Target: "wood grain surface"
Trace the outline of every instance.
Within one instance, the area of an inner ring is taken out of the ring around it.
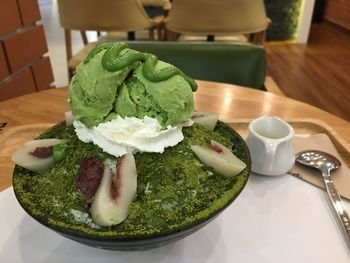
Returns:
[[[196,108],[197,111],[218,112],[221,120],[225,122],[233,122],[237,119],[253,119],[263,115],[276,115],[288,121],[298,118],[316,118],[326,123],[333,128],[335,133],[350,145],[350,123],[342,119],[322,110],[312,106],[286,97],[277,95],[267,92],[227,84],[203,81],[198,81],[199,89],[194,93]],[[67,100],[67,88],[59,88],[42,91],[0,102],[0,122],[7,122],[7,126],[3,130],[3,135],[6,135],[6,130],[19,125],[23,125],[43,123],[56,123],[64,120],[64,112],[70,110]],[[0,190],[11,185],[11,174],[4,171],[0,171]],[[0,132],[0,152],[1,150],[1,134]]]
[[[312,24],[308,45],[282,42],[269,42],[266,44],[267,52],[267,63],[268,73],[275,81],[286,96],[315,106],[325,110],[350,122],[350,31],[343,30],[324,22],[320,24]]]

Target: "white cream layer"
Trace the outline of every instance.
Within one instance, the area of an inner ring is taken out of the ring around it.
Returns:
[[[106,152],[117,157],[122,155],[128,152],[132,153],[141,152],[153,152],[162,153],[166,147],[174,146],[183,140],[182,127],[191,125],[194,123],[191,119],[187,122],[183,124],[175,126],[168,126],[165,130],[161,130],[161,126],[156,119],[145,116],[144,119],[140,119],[133,117],[121,118],[119,115],[118,117],[108,122],[102,123],[91,128],[86,127],[84,124],[76,120],[73,123],[77,135],[80,140],[87,143],[92,142],[101,148]]]

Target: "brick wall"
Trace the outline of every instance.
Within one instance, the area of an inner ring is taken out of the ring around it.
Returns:
[[[53,81],[53,76],[52,69],[49,57],[44,55],[48,52],[48,49],[44,33],[43,27],[40,23],[41,18],[37,0],[1,0],[0,3],[0,101],[21,95],[50,88]]]
[[[324,18],[329,21],[345,28],[350,30],[350,0],[326,0],[326,2]]]

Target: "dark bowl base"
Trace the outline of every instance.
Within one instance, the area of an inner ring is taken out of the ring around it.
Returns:
[[[164,236],[154,238],[150,239],[130,240],[124,240],[124,241],[109,239],[104,239],[94,240],[85,238],[80,236],[76,236],[71,234],[66,234],[60,231],[54,231],[57,233],[67,238],[85,245],[92,247],[109,250],[126,251],[144,251],[154,249],[177,241],[186,237],[195,232],[216,218],[219,214],[191,228]]]

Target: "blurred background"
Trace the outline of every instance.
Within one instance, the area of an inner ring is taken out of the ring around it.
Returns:
[[[174,43],[188,47],[182,43],[212,43],[216,45],[225,44],[252,44],[263,49],[266,56],[260,60],[266,66],[263,71],[283,95],[317,106],[350,121],[350,50],[350,4],[343,0],[253,0],[249,1],[235,0],[206,1],[202,0],[116,0],[112,1],[76,0],[2,0],[0,11],[0,90],[0,99],[6,99],[19,93],[11,93],[15,89],[8,86],[14,77],[28,67],[32,72],[34,85],[32,89],[37,90],[55,87],[67,86],[76,66],[81,62],[89,51],[98,43],[113,41],[146,41],[153,42]],[[29,40],[43,39],[47,46],[38,44],[33,46]],[[26,35],[21,45],[16,44],[15,35]],[[29,75],[14,86],[23,86],[22,82],[31,79]],[[266,84],[260,88],[270,91]],[[33,31],[33,37],[29,38],[29,31]],[[35,56],[28,55],[37,52]],[[25,90],[21,94],[30,92]]]

